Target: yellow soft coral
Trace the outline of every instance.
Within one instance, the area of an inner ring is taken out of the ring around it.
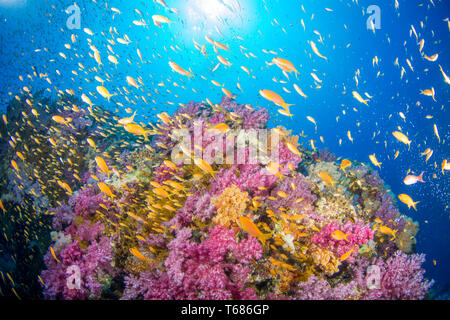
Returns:
[[[327,250],[316,247],[311,253],[314,263],[315,264],[328,275],[331,275],[335,273],[340,270],[338,268],[341,263],[334,255],[333,253]]]
[[[242,192],[239,188],[234,185],[225,189],[221,195],[212,198],[211,202],[217,209],[217,214],[212,221],[216,224],[219,224],[225,227],[229,227],[235,222],[238,215],[245,211],[247,206],[247,202],[249,201],[247,192]]]

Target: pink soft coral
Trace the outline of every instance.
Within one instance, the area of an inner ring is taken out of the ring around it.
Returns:
[[[342,225],[334,221],[325,227],[311,238],[311,241],[322,248],[332,251],[338,258],[352,249],[354,250],[346,260],[347,262],[352,263],[355,261],[355,256],[357,256],[357,251],[360,246],[369,242],[373,237],[374,233],[368,224],[366,225],[361,222],[353,223],[349,221],[346,222]],[[337,231],[339,230],[348,235],[347,240],[337,240],[332,237],[333,232]]]

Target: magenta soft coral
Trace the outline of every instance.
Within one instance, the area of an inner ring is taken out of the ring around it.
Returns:
[[[88,216],[96,213],[96,210],[100,209],[100,204],[103,204],[109,207],[110,203],[104,199],[103,193],[96,193],[92,186],[83,190],[81,190],[76,194],[71,197],[68,202],[70,206],[74,209],[75,215],[78,216],[88,217]]]
[[[347,259],[346,262],[352,263],[355,261],[355,257],[360,246],[369,242],[373,237],[374,233],[370,226],[360,222],[353,223],[348,221],[341,225],[335,221],[325,226],[319,233],[317,233],[311,238],[311,242],[321,247],[331,251],[332,251],[338,258],[352,249],[354,250]],[[342,240],[337,240],[332,237],[332,233],[339,230],[346,234],[350,234],[347,237],[348,241],[344,239]]]
[[[167,275],[159,275],[162,279],[166,280],[164,285],[153,276],[148,274],[143,274],[139,277],[129,277],[125,280],[127,285],[125,291],[129,297],[133,297],[136,292],[144,293],[144,298],[191,299],[257,299],[253,288],[246,286],[251,272],[249,265],[251,259],[259,259],[262,255],[262,248],[257,239],[250,237],[237,243],[234,232],[219,225],[209,229],[209,236],[201,243],[191,242],[191,229],[185,228],[177,231],[177,236],[168,246],[170,251],[165,263]],[[152,285],[151,289],[138,288],[141,284]],[[147,281],[141,281],[140,278],[147,279]]]
[[[47,269],[42,272],[42,278],[45,284],[44,295],[47,299],[78,299],[97,298],[100,296],[102,284],[100,280],[108,274],[115,275],[115,269],[111,266],[112,256],[112,251],[111,240],[107,237],[101,237],[98,241],[91,242],[87,249],[81,249],[78,240],[66,246],[60,253],[60,262],[57,262],[49,250],[44,258]],[[68,271],[71,266],[79,267],[80,273],[81,287],[73,289],[68,286]]]
[[[267,195],[267,191],[258,189],[258,187],[270,188],[278,179],[276,176],[268,174],[261,165],[239,165],[237,164],[227,169],[225,168],[221,169],[219,173],[216,174],[216,180],[211,182],[210,189],[210,194],[217,195],[222,193],[224,189],[232,185],[235,185],[243,191],[251,192],[254,195],[262,196]]]
[[[193,194],[187,198],[183,207],[177,210],[175,215],[167,224],[167,226],[174,225],[179,228],[185,227],[192,222],[192,219],[195,218],[200,219],[203,223],[208,219],[212,218],[217,212],[215,206],[211,204],[211,195],[205,190],[201,191],[198,191]]]
[[[290,163],[294,168],[297,168],[298,164],[301,163],[302,159],[299,155],[295,154],[287,147],[285,143],[281,142],[280,142],[278,146],[278,158],[279,158],[277,162],[281,165],[279,170],[281,174],[285,175],[289,173],[290,173],[291,169],[289,167]]]

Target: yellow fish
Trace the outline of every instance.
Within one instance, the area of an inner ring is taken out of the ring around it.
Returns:
[[[381,233],[389,235],[392,235],[392,239],[390,240],[394,240],[396,235],[397,230],[393,230],[390,228],[386,226],[381,225],[381,226],[378,227],[378,229]]]
[[[438,139],[439,143],[441,143],[441,140],[439,134],[438,129],[435,123],[433,126],[434,132],[436,136]]]
[[[339,258],[341,262],[342,261],[343,261],[347,259],[351,254],[351,253],[355,251],[355,249],[352,249],[350,250],[345,253]]]
[[[298,85],[294,83],[294,88],[298,94],[305,98],[307,98],[307,96],[301,89]]]
[[[341,162],[340,166],[341,170],[344,170],[342,171],[346,172],[345,169],[350,166],[352,165],[351,161],[350,161],[347,159],[343,159]]]
[[[22,153],[20,152],[16,152],[17,156],[22,160],[24,161],[25,159]]]
[[[446,160],[448,159],[444,159],[442,163],[441,164],[441,170],[442,174],[444,174],[444,170],[450,170],[450,163]]]
[[[277,66],[282,70],[286,72],[295,72],[296,78],[298,74],[299,73],[294,66],[290,61],[282,58],[276,57],[278,58],[273,58],[271,64],[275,64]]]
[[[353,91],[352,94],[355,99],[361,103],[366,104],[364,105],[368,105],[367,103],[369,100],[368,99],[364,100],[357,91]]]
[[[444,78],[445,83],[449,85],[450,85],[450,77],[448,77],[448,76],[444,71],[441,66],[440,64],[439,66],[440,70]],[[450,25],[450,22],[449,23]]]
[[[412,199],[409,195],[405,194],[401,194],[399,195],[398,196],[399,200],[408,206],[409,210],[412,206],[417,212],[416,206],[419,202],[420,201],[415,202],[414,203]]]
[[[322,171],[319,172],[319,177],[324,181],[327,186],[331,186],[330,185],[333,187],[336,182],[326,173]]]
[[[278,109],[278,112],[282,115],[290,117],[293,117],[293,114],[291,113],[290,112],[288,109]]]
[[[335,230],[337,231],[334,231],[331,235],[333,239],[338,240],[346,240],[348,243],[348,241],[347,237],[352,233],[346,234],[340,230]]]
[[[56,256],[56,255],[52,246],[50,246],[50,250],[52,255],[57,262],[58,264],[60,261]]]
[[[288,104],[285,102],[284,101],[281,96],[274,92],[266,89],[263,89],[258,92],[262,95],[261,96],[270,101],[274,103],[279,106],[283,107],[284,109],[289,110],[286,108],[294,104]]]
[[[266,240],[271,238],[271,234],[270,233],[266,234],[263,234],[253,222],[252,220],[247,217],[243,216],[238,216],[236,221],[241,228],[252,236],[256,238],[262,243],[262,244],[264,248]]]
[[[143,135],[146,142],[147,141],[149,140],[147,136],[151,131],[152,130],[147,130],[147,131],[139,125],[134,123],[129,123],[125,125],[124,128],[126,131],[136,135]]]
[[[228,125],[224,123],[219,123],[221,124],[218,124],[213,127],[211,127],[208,129],[206,130],[212,131],[216,131],[220,133],[224,134],[230,130],[230,127]]]
[[[95,149],[96,149],[96,145],[94,141],[90,138],[87,138],[87,141],[90,146]]]
[[[60,124],[65,124],[63,125],[69,126],[68,123],[69,123],[73,120],[70,118],[68,118],[66,119],[60,116],[55,115],[55,116],[52,117],[52,120]]]
[[[140,260],[147,262],[149,261],[149,259],[142,255],[143,254],[139,252],[138,249],[133,247],[129,249],[132,254],[137,258]]]
[[[111,97],[115,95],[116,94],[110,94],[108,90],[103,86],[97,86],[96,89],[99,94],[103,97],[107,99],[109,101]]]
[[[112,193],[112,192],[110,188],[106,184],[102,182],[98,182],[98,186],[102,192],[112,198],[116,196]]]
[[[278,163],[274,162],[270,162],[266,167],[267,170],[273,175],[277,176],[278,178],[282,178],[283,176],[280,172],[279,170],[280,166]]]
[[[175,62],[169,61],[169,65],[173,71],[185,76],[192,77],[193,75],[192,73],[187,71],[182,68],[177,64]]]
[[[156,26],[161,27],[162,22],[163,23],[167,23],[167,24],[171,22],[168,18],[160,15],[153,15],[152,18],[153,21]]]
[[[129,76],[127,76],[126,79],[127,83],[131,86],[135,87],[135,88],[139,89],[139,85],[137,83],[135,79]]]
[[[222,57],[223,56],[218,55],[217,57],[219,61],[223,64],[227,66],[231,66],[231,63],[229,61]]]
[[[135,114],[136,116],[136,110],[133,115],[130,117],[123,118],[118,120],[118,123],[121,125],[126,125],[132,123],[134,120]]]
[[[303,155],[302,154],[297,148],[297,147],[292,144],[293,143],[287,142],[286,144],[289,150],[293,153],[299,156]]]
[[[434,62],[437,60],[439,55],[437,53],[431,56],[427,56],[426,54],[424,54],[424,58],[429,61]]]
[[[95,159],[98,166],[101,170],[103,173],[107,174],[108,177],[108,179],[111,172],[108,168],[108,167],[105,161],[102,157],[98,156],[97,155]]]
[[[170,196],[168,192],[163,189],[162,187],[157,187],[159,188],[155,188],[154,187],[153,192],[156,194],[165,198],[169,198],[169,196]]]
[[[215,181],[215,178],[216,180],[214,173],[215,173],[210,165],[205,160],[195,157],[194,158],[194,162],[201,170],[210,174],[211,174]]]
[[[433,87],[431,89],[421,90],[420,94],[428,96],[431,96],[434,101],[436,101],[435,98],[435,91]]]
[[[316,55],[326,60],[327,60],[327,57],[324,56],[320,54],[317,48],[315,43],[312,41],[310,41],[310,44],[313,51]]]
[[[18,172],[19,170],[18,166],[15,160],[11,160],[11,164],[16,171]]]
[[[369,155],[369,158],[372,163],[376,166],[378,166],[381,170],[381,164],[383,163],[379,162],[378,161],[375,155],[376,154],[371,154],[373,155]]]
[[[408,145],[408,151],[410,148],[411,140],[409,140],[407,136],[404,134],[398,131],[395,131],[392,133],[397,140],[403,143]]]
[[[88,97],[84,94],[82,94],[81,98],[83,102],[84,102],[90,106],[94,105],[93,104],[89,98],[90,97]]]

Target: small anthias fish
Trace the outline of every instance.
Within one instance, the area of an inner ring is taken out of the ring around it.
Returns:
[[[381,169],[381,165],[382,163],[378,161],[375,155],[376,154],[371,154],[373,155],[369,155],[369,158],[370,160],[373,164]]]
[[[405,185],[409,185],[416,184],[414,183],[420,182],[424,183],[423,176],[424,171],[419,176],[411,175],[407,175],[404,179],[403,181]]]
[[[344,240],[348,242],[349,241],[347,237],[352,233],[350,233],[346,234],[340,230],[335,230],[331,235],[333,239],[338,240]]]
[[[269,233],[267,234],[263,234],[259,229],[253,222],[251,219],[245,216],[238,216],[236,220],[238,224],[244,231],[248,233],[252,236],[256,238],[262,243],[263,247],[265,247],[266,240],[270,239],[273,236]]]
[[[351,161],[347,159],[343,159],[341,162],[340,167],[342,171],[347,172],[344,170],[352,165]]]
[[[261,96],[279,106],[284,108],[284,109],[288,110],[287,108],[290,106],[292,106],[292,104],[288,104],[285,102],[281,96],[274,92],[266,89],[263,89],[259,91],[259,92]]]
[[[412,206],[413,208],[413,209],[417,211],[416,205],[420,202],[419,201],[415,202],[412,199],[409,195],[405,194],[399,194],[398,197],[399,200],[408,206],[408,208],[409,210]]]
[[[318,174],[319,176],[325,184],[329,187],[331,187],[330,186],[334,188],[334,186],[336,183],[326,172],[320,171]]]

